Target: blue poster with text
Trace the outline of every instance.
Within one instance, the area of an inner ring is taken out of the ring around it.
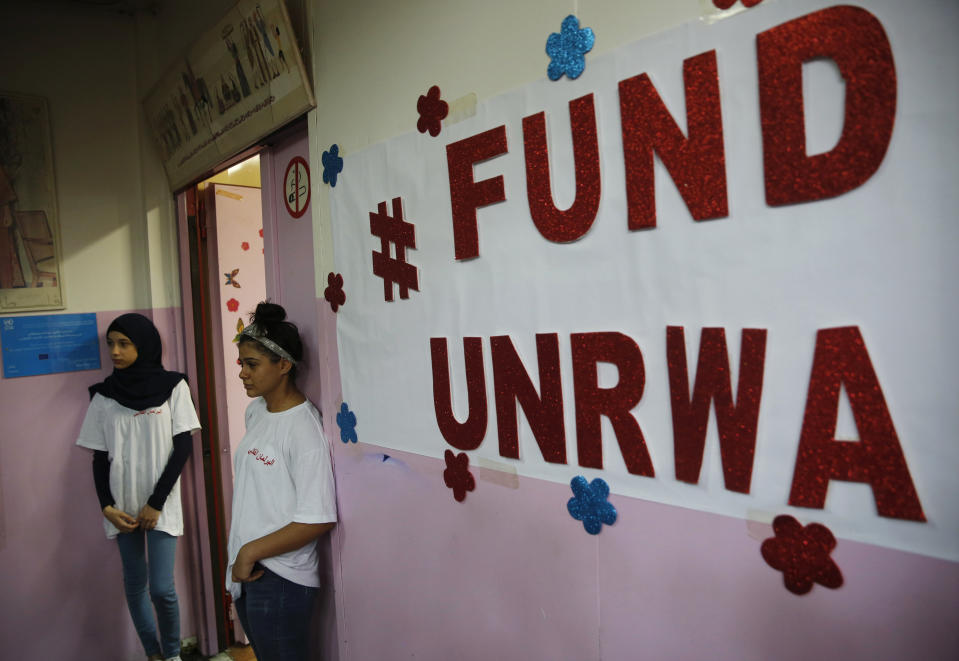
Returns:
[[[2,348],[3,374],[5,378],[48,374],[60,372],[100,369],[101,363],[95,313],[73,314],[6,317],[0,319],[0,344]]]

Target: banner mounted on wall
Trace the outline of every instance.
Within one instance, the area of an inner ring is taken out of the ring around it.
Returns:
[[[479,104],[475,116],[432,133],[413,131],[349,156],[331,199],[336,259],[348,302],[337,314],[342,388],[358,441],[439,458],[452,449],[538,479],[568,483],[573,476],[602,477],[615,494],[768,522],[782,512],[824,523],[838,536],[959,561],[959,486],[952,477],[959,451],[951,440],[958,426],[959,356],[950,335],[958,317],[949,286],[958,276],[959,232],[951,211],[957,208],[954,114],[957,50],[942,3],[903,3],[886,0],[860,7],[819,2],[769,2],[722,22],[692,24],[592,58],[577,79],[541,80]]]
[[[177,190],[209,172],[216,166],[315,106],[312,90],[283,0],[240,0],[220,22],[196,41],[181,60],[177,61],[147,96],[144,105],[172,189]]]

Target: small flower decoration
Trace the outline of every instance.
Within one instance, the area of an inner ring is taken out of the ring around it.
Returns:
[[[332,144],[329,151],[324,151],[322,155],[323,171],[322,176],[324,183],[329,183],[330,187],[335,187],[338,174],[343,171],[343,160],[339,155],[339,148],[337,144]]]
[[[324,297],[329,303],[334,313],[336,313],[339,306],[345,305],[346,297],[343,287],[344,281],[342,275],[330,272],[328,275],[328,285],[324,292]]]
[[[812,588],[815,582],[828,588],[835,589],[843,585],[843,578],[840,570],[830,556],[837,543],[829,528],[815,522],[804,527],[791,515],[779,515],[773,521],[774,537],[766,539],[761,546],[761,553],[767,564],[783,573],[784,584],[788,590],[798,595],[807,594]]]
[[[449,110],[448,103],[440,98],[440,88],[434,84],[428,91],[426,95],[421,95],[418,100],[417,105],[417,110],[420,116],[417,123],[417,128],[420,133],[425,133],[428,131],[430,135],[434,137],[438,136],[441,130],[441,120],[447,117]]]
[[[263,228],[259,229],[259,235],[262,239],[263,236]]]
[[[475,488],[475,481],[473,476],[469,470],[469,456],[464,451],[455,456],[451,450],[447,449],[444,455],[447,467],[444,471],[444,481],[447,486],[453,490],[453,494],[456,501],[461,502],[465,500],[467,491],[473,491]]]
[[[611,525],[617,520],[617,513],[615,507],[608,502],[609,488],[606,482],[600,478],[596,478],[589,484],[584,476],[575,476],[570,484],[574,497],[567,502],[567,508],[571,516],[575,519],[583,522],[586,532],[595,535],[601,531],[603,524]]]
[[[721,10],[726,10],[733,6],[737,0],[712,0],[715,7]],[[741,0],[744,7],[749,8],[759,4],[763,0]]]
[[[343,443],[358,443],[358,438],[356,430],[357,420],[355,413],[350,411],[347,403],[343,402],[336,416],[336,421],[340,429],[340,438]]]
[[[546,52],[551,58],[547,73],[550,80],[557,80],[564,74],[573,79],[578,78],[583,72],[585,68],[585,54],[591,50],[595,41],[594,32],[589,28],[579,29],[579,20],[576,16],[571,14],[563,20],[560,33],[551,33],[547,40],[546,47]]]
[[[239,301],[234,298],[230,298],[226,303],[227,309],[231,312],[236,312],[239,306]]]

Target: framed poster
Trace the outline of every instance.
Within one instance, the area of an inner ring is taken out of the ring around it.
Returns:
[[[240,0],[218,23],[199,37],[147,95],[144,106],[171,188],[177,190],[210,171],[214,167],[315,106],[311,87],[283,0]]]
[[[4,378],[50,374],[54,373],[100,369],[101,363],[99,339],[95,313],[34,315],[0,318],[0,348],[2,352]]]
[[[60,242],[48,107],[44,98],[0,92],[0,312],[19,312],[64,309],[60,267]]]

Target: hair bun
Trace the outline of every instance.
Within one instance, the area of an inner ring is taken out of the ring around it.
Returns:
[[[252,316],[251,322],[261,324],[273,324],[284,321],[287,315],[285,309],[280,305],[264,301],[258,304],[255,311]]]

